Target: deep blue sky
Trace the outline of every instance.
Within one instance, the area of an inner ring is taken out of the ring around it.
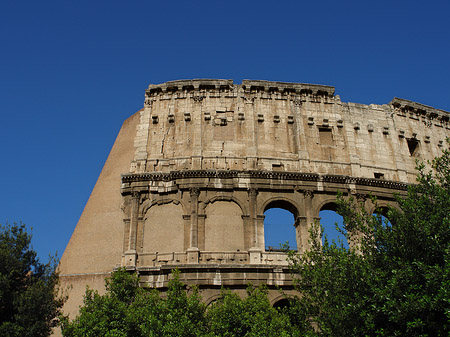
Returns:
[[[33,244],[43,259],[56,251],[61,255],[78,220],[123,121],[143,106],[144,91],[149,84],[188,78],[227,78],[239,83],[243,79],[260,79],[333,85],[343,101],[386,104],[395,96],[409,99],[450,111],[450,1],[220,1],[63,1],[0,1],[0,128],[1,164],[0,223],[22,221],[33,227]]]

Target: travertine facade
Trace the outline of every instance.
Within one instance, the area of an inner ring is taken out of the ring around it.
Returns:
[[[138,270],[143,286],[165,288],[171,269],[177,266],[185,283],[199,285],[206,301],[215,300],[222,285],[242,292],[248,283],[269,285],[272,303],[280,297],[276,285],[291,291],[292,284],[284,253],[264,250],[264,212],[273,207],[285,208],[294,214],[298,248],[301,253],[308,247],[308,227],[319,215],[321,209],[333,209],[338,190],[364,199],[369,193],[377,196],[381,206],[393,203],[393,193],[405,193],[407,184],[415,181],[415,159],[426,160],[437,156],[450,132],[449,113],[420,104],[396,98],[386,105],[367,105],[341,102],[331,86],[244,80],[239,86],[230,80],[184,80],[149,86],[145,96],[144,108],[125,122],[71,239],[61,260],[60,268],[63,285],[73,284],[66,310],[72,314],[76,312],[86,285],[99,289],[103,288],[103,278],[115,268],[121,266]],[[367,199],[366,204],[369,212],[373,206]]]

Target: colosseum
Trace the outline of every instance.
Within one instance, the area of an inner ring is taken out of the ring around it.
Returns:
[[[178,267],[183,283],[198,285],[205,301],[210,302],[218,297],[222,286],[243,293],[248,283],[268,285],[270,301],[274,304],[281,299],[279,286],[288,293],[294,291],[285,253],[266,249],[264,213],[271,208],[282,208],[293,213],[297,245],[300,254],[308,248],[309,226],[318,219],[320,210],[334,209],[338,191],[363,201],[369,213],[374,209],[367,195],[377,196],[380,206],[394,203],[394,194],[404,194],[408,184],[416,182],[415,159],[428,160],[438,156],[450,133],[449,112],[397,97],[383,105],[342,102],[332,86],[248,80],[236,85],[232,80],[197,79],[175,81],[149,86],[145,93],[144,107],[126,120],[123,125],[60,262],[60,277],[63,288],[70,285],[69,299],[64,310],[72,315],[76,314],[87,285],[102,292],[105,277],[121,265],[138,273],[142,286],[165,289],[172,269]]]

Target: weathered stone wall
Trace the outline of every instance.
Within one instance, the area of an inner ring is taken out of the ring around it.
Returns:
[[[287,291],[293,291],[292,280],[287,268],[286,256],[281,252],[265,251],[264,232],[264,211],[274,207],[287,209],[294,215],[298,249],[300,253],[308,248],[308,230],[322,209],[334,209],[337,192],[357,197],[371,213],[373,206],[367,196],[371,194],[377,197],[381,206],[394,205],[394,193],[406,193],[407,184],[415,181],[415,159],[427,160],[439,155],[446,136],[450,135],[449,113],[420,104],[396,98],[386,105],[367,105],[342,102],[330,86],[245,80],[238,86],[230,80],[186,80],[149,86],[145,94],[144,108],[125,122],[61,261],[60,267],[63,284],[73,284],[76,290],[70,295],[66,310],[73,314],[81,302],[81,290],[87,283],[98,289],[102,278],[119,265],[138,271],[143,286],[165,288],[172,268],[179,267],[183,281],[189,284],[198,284],[206,301],[216,299],[223,285],[241,292],[249,282],[269,284],[271,301],[276,301],[279,295],[276,287],[281,286]]]
[[[449,129],[448,113],[406,100],[396,99],[386,105],[343,103],[334,93],[334,87],[325,86],[259,81],[245,81],[240,85],[235,85],[229,80],[193,80],[169,82],[161,85],[150,85],[146,92],[145,107],[141,114],[141,119],[135,143],[135,157],[130,172],[163,172],[205,169],[259,170],[340,174],[358,177],[373,178],[382,174],[384,179],[403,182],[415,182],[415,158],[426,160],[436,156]],[[408,148],[408,138],[418,142],[418,148],[412,157]]]

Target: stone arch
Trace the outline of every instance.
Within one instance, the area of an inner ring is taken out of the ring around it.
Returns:
[[[290,302],[288,298],[284,297],[280,299],[271,304],[275,309],[280,310],[287,307],[290,307]]]
[[[234,196],[228,195],[216,195],[204,201],[204,207],[206,210],[207,205],[210,204],[214,203],[218,201],[230,201],[238,205],[240,208],[243,215],[248,214],[248,209],[243,202]]]
[[[298,223],[300,215],[300,208],[294,200],[281,196],[276,196],[266,200],[261,206],[258,214],[263,214],[258,216],[260,223],[260,230],[261,232],[260,239],[263,243],[261,248],[271,251],[281,249],[280,244],[283,245],[288,241],[289,241],[290,248],[297,249],[300,247],[298,228]],[[265,212],[272,209],[281,209],[287,211],[283,213],[275,210],[274,213],[267,215],[267,219]],[[269,219],[274,220],[273,215],[275,215],[277,220],[276,227],[272,227],[273,223],[269,221]],[[281,218],[283,221],[278,222]]]
[[[396,208],[394,209],[400,210],[398,203],[394,202],[386,201],[377,201],[377,207],[376,206],[372,204],[371,206],[368,214],[374,214],[379,213],[382,217],[383,218],[387,219],[390,224],[394,224],[394,220],[388,217],[388,213],[389,207]],[[376,212],[377,208],[379,212]]]
[[[320,211],[325,210],[337,211],[337,207],[336,196],[327,196],[325,199],[321,200],[321,201],[314,209],[314,217],[319,217],[319,215]]]
[[[342,216],[337,212],[337,204],[336,197],[333,198],[329,197],[324,200],[320,203],[316,209],[317,213],[316,212],[317,216],[320,220],[321,225],[325,235],[327,236],[329,240],[342,240],[344,247],[348,247],[349,242],[346,236],[345,236],[335,228],[335,223],[338,223],[340,229],[345,231],[345,229]],[[323,213],[324,210],[327,213]]]
[[[148,207],[143,215],[143,234],[142,245],[144,253],[149,252],[168,253],[177,252],[181,252],[185,250],[184,244],[185,238],[185,226],[183,216],[185,213],[181,203],[167,199],[160,202],[154,202]]]
[[[281,300],[287,299],[286,295],[284,294],[278,294],[278,295],[270,299],[270,305],[273,306],[278,302],[283,301]]]
[[[262,214],[267,210],[271,208],[281,208],[289,211],[294,214],[295,220],[299,215],[300,217],[300,208],[298,204],[293,200],[289,198],[287,198],[283,196],[277,196],[268,199],[262,204],[258,212],[258,214]]]
[[[188,214],[189,212],[186,208],[185,203],[180,200],[175,198],[165,197],[160,197],[162,198],[152,199],[146,199],[142,204],[140,207],[140,212],[139,212],[142,217],[145,217],[146,214],[150,208],[156,205],[161,205],[171,203],[177,204],[175,205],[181,204],[184,214]]]
[[[219,292],[216,294],[212,295],[205,299],[204,298],[204,302],[206,306],[210,306],[211,304],[215,302],[221,297],[221,293]]]
[[[244,250],[245,232],[244,230],[243,209],[236,198],[220,196],[208,200],[210,201],[205,204],[204,215],[205,213],[205,233],[204,246],[206,251],[235,251]]]
[[[387,214],[388,208],[391,207],[398,209],[399,209],[399,205],[395,202],[392,202],[384,200],[377,200],[377,204],[378,208],[383,212],[380,213],[384,216],[388,215]],[[371,206],[369,209],[369,214],[371,214],[375,213],[376,207],[375,205],[371,204]]]

